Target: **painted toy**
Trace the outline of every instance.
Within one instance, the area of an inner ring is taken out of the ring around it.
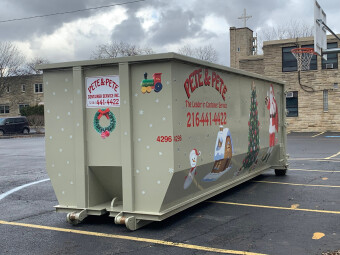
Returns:
[[[162,73],[154,73],[153,75],[153,79],[147,79],[147,73],[144,73],[144,79],[141,83],[141,91],[144,95],[146,92],[149,93],[153,90],[158,93],[159,92],[162,90],[163,86],[161,82],[161,77]]]

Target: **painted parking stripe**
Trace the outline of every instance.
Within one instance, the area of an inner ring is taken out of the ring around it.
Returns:
[[[10,190],[6,192],[1,194],[0,196],[0,200],[4,199],[4,198],[13,193],[30,186],[44,182],[51,180],[49,179],[44,179],[42,180],[33,182],[25,184]]]
[[[288,171],[299,171],[314,172],[318,172],[333,173],[340,173],[340,171],[330,170],[321,170],[305,169],[288,169]]]
[[[340,186],[328,185],[321,185],[305,184],[289,183],[279,182],[263,181],[253,181],[251,182],[260,183],[277,184],[286,185],[299,186],[314,187],[318,187],[335,188],[340,188]]]
[[[209,203],[224,204],[229,205],[242,206],[260,208],[275,209],[284,210],[299,211],[310,212],[319,213],[336,214],[340,214],[340,211],[334,211],[320,210],[308,209],[298,208],[294,206],[288,207],[267,206],[265,205],[248,204],[240,203],[229,202],[217,201],[206,201]]]
[[[311,137],[313,137],[313,138],[321,135],[325,133],[326,132],[322,132],[317,134]]]
[[[340,155],[340,152],[337,153],[329,157],[325,158],[326,159],[331,159],[339,155]]]
[[[295,161],[302,160],[309,160],[314,161],[312,160],[316,161],[323,160],[324,161],[328,158],[289,158],[289,160],[297,160]],[[336,155],[331,155],[334,156]]]
[[[47,230],[54,231],[70,233],[91,236],[119,239],[148,243],[157,244],[166,246],[170,246],[188,249],[219,253],[229,254],[252,255],[264,255],[266,254],[241,251],[231,250],[215,248],[203,246],[186,244],[184,243],[177,243],[173,242],[154,239],[135,237],[131,236],[119,235],[109,234],[97,232],[84,231],[80,230],[60,228],[40,225],[3,221],[0,220],[0,224],[5,225],[16,226],[30,228]]]
[[[325,162],[340,162],[340,159],[336,160],[338,159],[327,160],[329,159],[321,158],[289,158],[289,161],[310,161]]]

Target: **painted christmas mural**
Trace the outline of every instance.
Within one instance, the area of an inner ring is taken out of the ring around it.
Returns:
[[[265,101],[267,108],[269,111],[269,119],[270,117],[269,126],[269,147],[267,152],[262,159],[262,160],[267,162],[269,158],[270,157],[274,147],[277,143],[276,133],[278,132],[278,109],[273,86],[272,84],[270,85],[270,89],[267,93],[267,96]]]
[[[258,119],[258,104],[257,100],[256,87],[254,82],[252,82],[251,91],[251,99],[250,110],[248,126],[249,127],[248,134],[248,151],[246,156],[242,162],[242,165],[238,172],[239,174],[243,169],[247,169],[253,167],[257,164],[258,156],[258,155],[260,148],[259,129],[260,123]]]
[[[223,128],[223,126],[220,126],[219,133],[218,131],[215,147],[214,159],[215,161],[213,168],[209,174],[204,177],[203,181],[208,182],[212,181],[216,181],[218,179],[232,168],[231,160],[232,158],[233,150],[233,146],[231,134],[229,129],[227,128]]]
[[[107,138],[114,129],[115,129],[116,125],[116,119],[115,115],[111,112],[109,108],[105,108],[107,109],[99,109],[95,114],[94,119],[93,121],[95,130],[100,134],[103,139]],[[109,121],[109,125],[105,127],[101,126],[100,123],[100,119],[103,117],[101,116],[105,116]]]
[[[148,74],[146,73],[144,73],[144,78],[141,83],[141,91],[144,95],[146,92],[149,93],[152,91],[159,92],[161,91],[163,87],[162,83],[161,78],[162,73],[154,73],[153,75],[153,79],[148,79]]]
[[[201,156],[201,152],[196,149],[192,149],[194,150],[191,150],[189,157],[191,168],[187,176],[185,177],[184,188],[185,189],[189,188],[189,187],[193,181],[195,177],[196,173],[197,166],[197,162],[198,156]]]

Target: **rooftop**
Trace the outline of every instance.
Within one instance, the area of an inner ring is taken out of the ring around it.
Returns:
[[[311,37],[294,38],[292,39],[283,39],[279,40],[265,41],[263,43],[263,47],[274,45],[285,44],[293,44],[298,42],[301,43],[305,42],[312,43],[314,42],[314,38],[313,36]],[[336,41],[337,39],[332,35],[328,35],[327,38],[327,42],[328,40],[332,41]],[[340,36],[339,34],[338,36]]]

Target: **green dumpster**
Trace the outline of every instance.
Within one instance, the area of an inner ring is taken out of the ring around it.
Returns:
[[[116,224],[125,224],[129,229],[134,230],[152,221],[160,221],[198,203],[248,180],[271,168],[279,175],[285,174],[287,168],[286,147],[285,99],[284,84],[266,77],[187,57],[173,53],[42,65],[44,82],[46,143],[46,160],[47,168],[58,202],[56,211],[67,213],[67,220],[76,225],[89,215],[108,215],[115,218]]]

